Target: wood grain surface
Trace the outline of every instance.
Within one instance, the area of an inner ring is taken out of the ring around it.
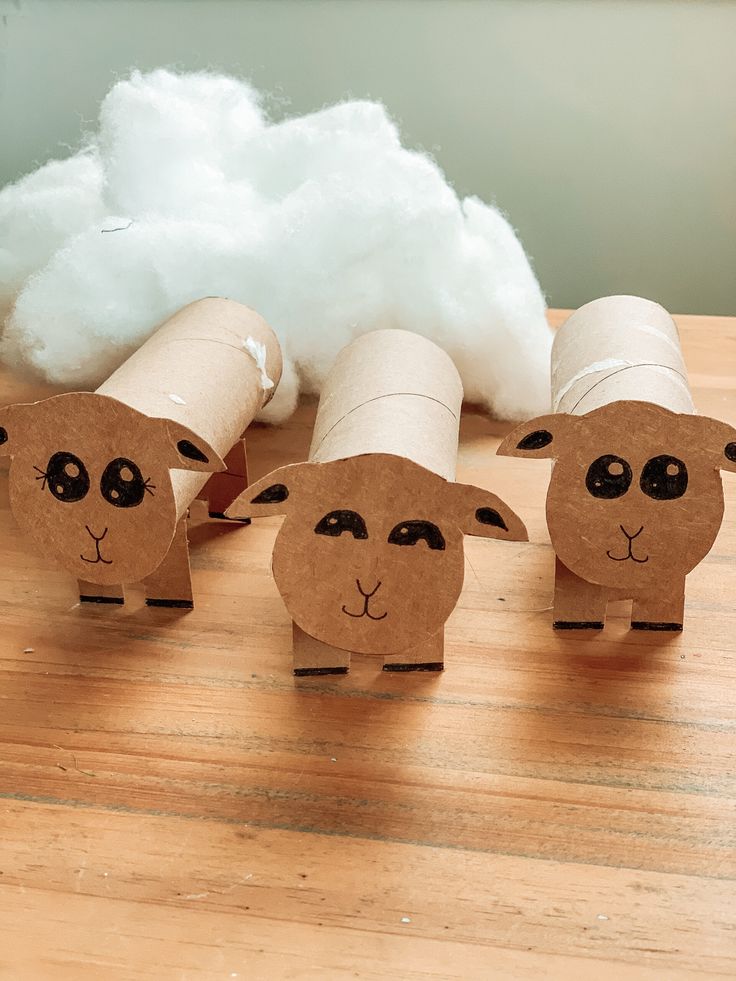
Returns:
[[[282,981],[602,978],[662,980],[736,976],[736,479],[725,473],[726,523],[708,559],[689,576],[685,629],[681,637],[630,633],[616,609],[604,633],[584,640],[551,632],[552,555],[543,512],[549,464],[493,456],[506,427],[470,409],[464,413],[458,478],[493,489],[519,511],[529,526],[530,545],[466,539],[466,587],[446,630],[446,671],[441,675],[382,674],[378,660],[356,655],[347,677],[292,679],[290,658],[291,624],[270,575],[270,552],[280,519],[263,519],[247,527],[208,521],[201,502],[193,506],[192,559],[196,609],[189,613],[146,608],[139,592],[122,608],[79,608],[73,582],[22,539],[9,512],[4,472],[0,486],[0,977],[36,981],[136,981],[142,979]],[[736,319],[680,317],[683,345],[698,410],[736,423]],[[285,429],[255,428],[249,441],[252,479],[307,454],[315,405],[305,403]],[[48,388],[0,375],[0,403],[43,397]]]

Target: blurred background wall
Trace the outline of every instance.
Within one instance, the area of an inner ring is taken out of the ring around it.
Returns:
[[[432,152],[461,195],[472,193],[499,204],[518,230],[552,306],[575,306],[603,293],[634,292],[659,300],[674,312],[736,313],[736,3],[726,0],[505,0],[0,0],[0,185],[12,180],[49,158],[66,155],[95,120],[99,102],[112,83],[131,68],[215,69],[246,77],[265,92],[272,118],[308,111],[347,97],[380,98],[401,125],[405,144]]]

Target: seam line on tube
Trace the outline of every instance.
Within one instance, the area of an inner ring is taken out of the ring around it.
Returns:
[[[632,368],[645,367],[651,367],[663,371],[672,372],[682,384],[690,396],[691,404],[692,399],[687,378],[683,373],[673,367],[656,363],[637,362],[627,364],[623,367],[621,367],[595,382],[577,401],[568,412],[572,414],[582,401],[598,386],[612,377]],[[555,405],[559,405],[559,398]]]
[[[187,342],[194,342],[208,344],[218,344],[229,347],[247,356],[250,360],[257,361],[254,355],[246,346],[246,338],[239,338],[240,344],[233,343],[217,338],[193,337],[185,337],[183,338],[170,338],[165,341],[165,345]]]
[[[313,448],[310,453],[310,458],[316,453],[333,430],[348,416],[363,406],[382,399],[391,398],[399,396],[409,396],[428,400],[436,403],[448,411],[454,420],[458,421],[458,416],[444,403],[437,399],[430,396],[418,393],[404,392],[396,392],[378,396],[368,399],[352,408],[335,422],[330,428],[322,437],[316,447]]]
[[[554,401],[553,410],[557,411],[560,404],[571,388],[579,381],[591,374],[610,368],[628,367],[634,364],[634,362],[620,359],[610,358],[601,361],[595,362],[575,374],[562,388],[558,393]]]

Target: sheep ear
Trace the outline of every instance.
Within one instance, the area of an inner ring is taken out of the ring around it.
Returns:
[[[209,443],[187,427],[172,420],[160,419],[164,427],[167,448],[166,461],[169,468],[203,472],[219,472],[226,469],[226,465],[218,453],[211,447]]]
[[[517,514],[496,495],[486,490],[471,485],[457,484],[447,484],[453,499],[453,509],[457,523],[463,533],[467,535],[513,541],[528,541],[528,533],[524,524]]]
[[[305,474],[312,465],[305,463],[299,463],[286,466],[273,471],[250,486],[238,496],[226,511],[226,517],[239,519],[286,514],[291,506],[303,480]]]
[[[580,429],[580,419],[565,413],[555,413],[538,417],[516,427],[505,438],[497,449],[497,455],[537,458],[556,458],[562,453],[565,441],[575,434]]]
[[[706,448],[713,453],[714,464],[717,469],[736,472],[736,429],[727,423],[707,417],[689,416],[684,417],[696,427],[697,438],[698,444]]]
[[[32,413],[37,403],[17,403],[0,408],[0,456],[11,456],[16,452],[32,438],[28,428]]]

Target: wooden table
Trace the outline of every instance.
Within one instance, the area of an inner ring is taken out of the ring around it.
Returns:
[[[140,593],[125,608],[79,608],[72,583],[21,540],[8,511],[6,480],[1,489],[0,710],[0,977],[28,981],[262,979],[445,981],[449,979],[640,978],[655,981],[736,975],[736,481],[725,474],[727,518],[712,553],[689,578],[686,628],[682,637],[629,633],[621,615],[590,640],[551,632],[552,554],[542,515],[549,464],[494,457],[498,437],[506,428],[470,410],[463,419],[459,477],[494,489],[520,511],[531,530],[529,546],[468,539],[465,589],[447,630],[447,669],[443,675],[381,674],[376,661],[356,656],[349,676],[293,680],[290,669],[290,622],[269,573],[270,553],[279,519],[265,519],[248,528],[207,521],[197,505],[191,534],[196,610],[187,614],[144,607]],[[679,321],[698,408],[736,424],[736,319],[683,317]],[[278,464],[305,458],[314,408],[307,404],[283,430],[255,429],[250,444],[254,479]],[[0,403],[45,395],[45,391],[4,375]]]

